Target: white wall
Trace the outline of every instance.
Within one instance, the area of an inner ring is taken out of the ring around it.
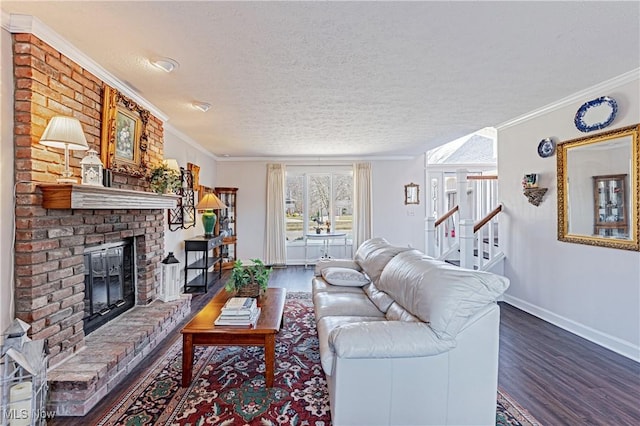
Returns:
[[[512,282],[505,299],[510,303],[546,320],[633,359],[640,360],[640,253],[636,252],[561,242],[557,241],[557,206],[556,157],[540,158],[537,154],[537,145],[542,138],[551,137],[558,142],[585,136],[574,127],[574,115],[582,103],[606,95],[615,98],[620,109],[613,124],[604,131],[638,123],[640,115],[640,80],[637,76],[634,81],[609,87],[601,85],[597,90],[583,92],[579,100],[545,114],[498,130],[498,162],[500,196],[505,208],[500,220],[500,233],[506,255],[505,274]],[[522,192],[521,181],[524,173],[540,173],[540,186],[549,188],[541,205],[536,207],[528,203]]]
[[[0,270],[0,333],[5,330],[9,323],[13,318],[13,263],[14,259],[13,236],[14,206],[13,202],[14,170],[13,160],[14,156],[13,139],[13,65],[11,34],[4,29],[0,29],[0,38],[0,138]]]
[[[411,160],[377,161],[372,161],[373,187],[373,236],[385,237],[390,243],[401,246],[410,246],[424,251],[424,219],[426,215],[426,197],[428,193],[425,184],[425,159],[423,154]],[[419,185],[419,205],[404,205],[404,185],[412,182]]]
[[[373,197],[373,236],[381,236],[398,245],[415,247],[421,249],[424,245],[424,212],[425,208],[424,195],[424,156],[421,155],[411,160],[380,160],[372,161]],[[217,186],[237,187],[238,256],[241,260],[256,257],[264,258],[266,215],[266,167],[267,161],[219,161],[217,168]],[[412,182],[420,184],[420,205],[404,206],[404,185]],[[303,163],[290,162],[289,165],[299,165]],[[345,160],[334,164],[348,164]],[[330,164],[325,161],[321,164]]]
[[[266,215],[266,161],[234,162],[218,162],[217,169],[216,186],[225,187],[238,187],[236,198],[236,220],[237,248],[236,255],[238,259],[264,258]]]

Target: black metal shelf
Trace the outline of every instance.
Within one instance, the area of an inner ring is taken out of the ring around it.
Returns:
[[[218,274],[217,279],[222,279],[222,257],[216,255],[216,250],[222,243],[222,236],[212,237],[199,236],[185,240],[185,261],[187,265],[185,268],[185,284],[184,293],[189,292],[189,288],[200,288],[207,293],[209,285],[216,281],[216,275],[214,266],[218,263]],[[201,254],[200,258],[190,263],[190,254]],[[190,277],[189,271],[195,271],[197,275]]]

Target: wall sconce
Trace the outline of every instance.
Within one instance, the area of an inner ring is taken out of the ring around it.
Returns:
[[[162,261],[161,278],[160,287],[158,293],[158,298],[164,302],[168,302],[179,299],[180,295],[180,262],[174,257],[173,252],[169,252],[168,256]]]
[[[69,150],[88,150],[89,148],[80,121],[74,117],[58,116],[54,116],[49,122],[39,142],[42,145],[55,148],[64,149],[65,153],[65,169],[61,178],[56,179],[58,183],[77,183],[77,179],[72,177],[73,173],[69,170]]]
[[[180,229],[186,229],[195,226],[195,197],[193,181],[193,176],[191,172],[180,167],[175,159],[168,159],[164,161],[164,165],[170,170],[177,172],[180,177],[180,187],[176,189],[175,194],[181,196],[178,200],[177,205],[174,209],[169,209],[168,220],[169,230],[174,231]]]
[[[531,174],[525,174],[522,181],[523,189],[524,194],[532,205],[537,206],[543,201],[543,198],[549,188],[542,188],[538,187],[539,175],[533,173]]]

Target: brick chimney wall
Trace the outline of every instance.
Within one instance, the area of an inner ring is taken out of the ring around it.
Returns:
[[[59,115],[73,116],[79,119],[90,147],[100,152],[103,85],[102,81],[33,35],[29,34],[13,34],[15,91],[15,116],[14,131],[16,196],[15,275],[15,315],[31,325],[30,334],[33,339],[47,339],[50,351],[49,365],[55,365],[84,346],[84,274],[83,253],[85,247],[136,236],[137,304],[147,304],[154,300],[160,273],[160,261],[164,253],[164,209],[140,210],[135,208],[124,210],[49,210],[41,207],[42,196],[37,187],[37,183],[54,183],[64,169],[64,151],[39,145],[39,140],[52,116]],[[148,165],[158,164],[163,159],[163,123],[151,114],[148,126]],[[146,180],[121,174],[113,174],[112,187],[144,191],[149,189]],[[70,166],[76,179],[80,176],[80,161],[87,151],[70,151]]]

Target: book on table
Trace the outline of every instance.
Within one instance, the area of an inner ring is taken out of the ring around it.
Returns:
[[[229,315],[222,312],[215,321],[214,324],[218,326],[234,326],[251,328],[256,326],[258,320],[261,312],[261,308],[257,307],[247,315],[243,314],[244,315]]]
[[[220,311],[226,315],[244,315],[252,313],[256,310],[257,306],[257,302],[256,298],[246,297],[232,297],[227,300]]]
[[[243,297],[231,297],[221,309],[221,313],[215,321],[214,325],[243,326],[254,326],[257,322],[260,313],[260,309],[255,298]]]

